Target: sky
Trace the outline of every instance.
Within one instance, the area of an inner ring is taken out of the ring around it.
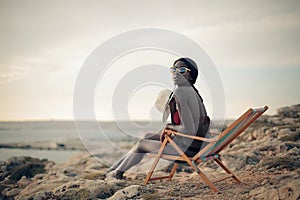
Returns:
[[[164,1],[113,1],[97,0],[81,1],[77,0],[67,1],[48,0],[40,1],[25,0],[21,1],[11,0],[0,0],[0,121],[41,120],[73,120],[73,93],[78,74],[89,55],[100,45],[114,36],[129,31],[142,28],[155,28],[172,30],[186,36],[202,47],[213,62],[222,80],[225,96],[225,118],[236,118],[250,107],[257,107],[268,105],[270,108],[267,114],[274,114],[279,107],[292,105],[300,103],[300,1],[278,1],[274,0],[266,1],[257,0],[241,1],[180,1],[176,0]],[[138,66],[155,63],[164,66],[171,66],[176,57],[166,52],[145,50],[141,52],[134,52],[124,56],[112,64],[110,73],[114,74],[115,80],[109,82],[109,77],[95,92],[95,112],[98,120],[113,120],[111,104],[113,91],[117,84],[126,73]],[[149,119],[153,108],[156,96],[162,87],[153,85],[141,88],[133,93],[129,101],[128,111],[132,119]],[[213,111],[213,106],[207,90],[200,88],[199,92],[203,95],[209,114]],[[171,78],[170,74],[166,74],[166,78]]]

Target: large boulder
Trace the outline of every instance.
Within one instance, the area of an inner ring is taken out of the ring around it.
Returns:
[[[129,186],[116,192],[112,197],[108,198],[110,200],[119,200],[136,199],[140,199],[142,198],[141,193],[141,186],[137,185],[132,185],[130,186]]]
[[[17,182],[24,176],[28,178],[33,178],[36,174],[45,173],[45,166],[46,160],[40,160],[35,158],[27,157],[21,156],[23,157],[13,157],[7,160],[6,162],[2,163],[0,175],[0,181],[2,181],[7,178],[13,183]]]
[[[299,114],[300,112],[300,104],[296,104],[298,105],[294,105],[289,107],[284,107],[277,109],[277,111],[278,115],[282,117],[297,118],[300,116]]]

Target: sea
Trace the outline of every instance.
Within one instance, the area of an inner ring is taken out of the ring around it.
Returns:
[[[4,161],[13,156],[29,156],[38,158],[51,160],[58,163],[64,162],[77,153],[84,151],[92,152],[96,149],[102,151],[111,151],[110,148],[119,142],[134,142],[148,133],[160,133],[164,126],[163,122],[157,121],[122,121],[118,122],[110,121],[73,121],[28,121],[0,122],[0,161]],[[220,122],[214,122],[215,126],[210,129],[220,127]]]
[[[18,122],[0,122],[0,161],[4,161],[13,156],[29,156],[38,158],[51,160],[60,163],[64,162],[77,153],[90,150],[91,146],[94,144],[101,144],[102,147],[108,146],[114,141],[133,141],[137,140],[148,132],[156,133],[160,131],[163,126],[162,122],[134,121],[124,121],[120,122],[106,121],[104,122],[94,121],[20,121]],[[70,148],[59,148],[60,146],[67,147],[72,147]],[[59,147],[57,148],[47,148],[55,146]],[[20,148],[20,143],[22,147],[29,147],[27,148]],[[31,148],[36,146],[40,148]]]

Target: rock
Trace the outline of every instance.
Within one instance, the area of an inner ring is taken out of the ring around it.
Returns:
[[[247,139],[248,141],[252,141],[258,138],[253,137],[253,135],[249,135]]]
[[[3,183],[8,184],[13,182],[10,180],[10,175],[7,176],[7,178],[6,176],[2,182]]]
[[[277,112],[279,116],[284,117],[298,118],[299,117],[300,107],[299,109],[300,105],[299,103],[298,105],[294,105],[290,107],[284,107],[277,109]]]
[[[94,192],[96,197],[102,199],[106,199],[110,197],[115,193],[124,187],[126,183],[124,182],[126,181],[117,181],[103,182],[105,181],[99,182],[93,186],[91,185],[93,185],[95,181],[89,181],[91,182],[87,188],[90,188]],[[102,184],[99,184],[100,183]]]
[[[255,199],[262,199],[279,200],[279,193],[277,189],[273,188],[270,189],[264,188],[262,193],[255,196]]]
[[[263,193],[266,189],[267,186],[262,186],[264,187],[259,187],[254,189],[251,191],[250,191],[249,195],[252,196],[256,196]]]
[[[73,177],[77,176],[77,173],[73,171],[68,170],[64,170],[64,173],[66,176]]]
[[[8,199],[11,198],[15,197],[16,196],[20,193],[21,189],[17,188],[13,188],[10,190],[4,191],[3,193],[4,197]]]
[[[266,129],[266,133],[265,131],[266,136],[272,136],[273,134],[272,135],[272,130],[268,129],[267,131]]]
[[[300,168],[300,160],[296,158],[290,157],[272,156],[271,157],[261,161],[258,165],[260,168],[269,170],[270,169],[281,170],[283,169],[292,170],[290,171],[295,170]]]
[[[18,166],[25,163],[26,157],[12,157],[8,159],[5,164],[6,166],[6,170],[8,171],[12,169],[16,166]]]
[[[100,170],[104,168],[105,167],[101,164],[97,163],[94,163],[86,167],[87,170]]]
[[[258,156],[252,155],[250,156],[246,156],[246,164],[251,165],[255,165],[260,162],[260,158],[259,160]]]
[[[258,130],[254,130],[251,135],[253,138],[257,139],[259,136]]]
[[[282,174],[276,175],[275,177],[271,178],[269,182],[271,186],[272,185],[278,185],[283,184],[285,185],[287,180],[293,179],[292,178],[293,175],[284,173],[286,171],[282,171]]]
[[[283,136],[279,138],[281,141],[298,141],[300,138],[300,131],[296,131],[298,132],[290,132],[290,134],[286,135]]]
[[[283,144],[282,144],[279,146],[280,152],[286,152],[290,150],[291,149],[295,148],[300,150],[300,144],[294,143],[285,143]]]
[[[261,184],[264,185],[270,182],[269,178],[268,178],[264,180]]]
[[[33,177],[33,181],[39,180],[44,178],[43,177],[46,175],[44,174],[38,174]]]
[[[94,180],[98,180],[96,179],[103,180],[106,178],[106,172],[102,171],[98,171],[100,172],[92,173],[88,174],[84,176],[85,179]]]
[[[44,191],[39,191],[33,195],[33,199],[36,200],[42,200],[47,199],[46,194],[46,192]]]
[[[282,121],[284,124],[294,124],[295,123],[295,119],[293,118],[283,118]]]
[[[300,195],[300,189],[299,191],[300,185],[300,181],[298,180],[292,180],[294,181],[290,181],[285,185],[279,189],[279,195],[280,199],[295,199],[293,200],[299,199]]]
[[[9,177],[9,180],[15,183],[20,180],[23,176],[26,176],[27,178],[31,178],[35,176],[37,174],[46,172],[45,171],[45,165],[46,161],[44,160],[40,160],[35,158],[27,157],[21,156],[23,157],[12,157],[6,161],[5,166],[5,171],[2,171],[0,175],[0,181],[5,180]]]
[[[45,171],[44,169],[45,165],[41,163],[26,163],[20,166],[15,167],[10,173],[11,178],[9,179],[11,180],[16,182],[16,181],[20,180],[22,176],[27,176],[25,177],[30,178],[34,176],[39,173],[44,173]]]
[[[257,149],[258,153],[260,151],[275,151],[276,149],[276,147],[272,145],[268,145],[266,146],[262,146]]]
[[[141,186],[137,185],[132,185],[127,187],[123,189],[122,189],[115,193],[112,197],[108,198],[110,200],[119,200],[136,199],[141,199]]]
[[[18,187],[20,188],[24,188],[31,183],[31,180],[29,179],[25,176],[23,176],[18,182]]]
[[[296,156],[294,157],[299,156],[300,156],[300,148],[295,147],[289,150],[284,154],[282,155],[285,156]]]
[[[274,126],[283,125],[282,118],[278,116],[271,116],[268,120],[268,122],[272,125],[270,126]]]
[[[279,139],[290,134],[291,132],[289,128],[282,128],[284,129],[280,129],[278,133],[278,137]]]
[[[78,189],[80,190],[74,189],[68,189],[70,190],[66,190],[65,192],[58,196],[54,194],[55,199],[66,199],[64,200],[72,199],[89,200],[94,199],[98,199],[95,196],[90,190],[86,189]]]

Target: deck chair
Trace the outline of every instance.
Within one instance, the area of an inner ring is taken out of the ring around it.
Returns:
[[[155,158],[153,163],[147,175],[144,183],[147,184],[149,181],[166,179],[171,180],[178,166],[178,164],[183,163],[188,164],[204,181],[214,192],[218,192],[218,190],[214,184],[214,183],[222,181],[231,178],[238,183],[241,182],[235,174],[229,169],[225,165],[222,161],[220,154],[223,149],[228,145],[239,135],[251,124],[269,108],[266,106],[262,108],[253,109],[251,108],[235,121],[221,133],[215,138],[206,138],[189,135],[177,132],[171,130],[165,129],[166,134],[161,146],[157,154],[153,154],[147,155]],[[177,135],[207,142],[208,144],[202,149],[193,157],[188,157],[176,144],[172,139],[173,135]],[[212,160],[216,162],[228,175],[217,179],[212,181],[208,179],[206,175],[202,172],[198,166],[199,164],[207,161],[208,160]],[[156,177],[152,177],[154,170],[158,163],[160,158],[161,158],[175,162],[171,171],[168,176]],[[163,154],[163,150],[168,142],[170,143],[179,154],[181,156],[167,155]]]

